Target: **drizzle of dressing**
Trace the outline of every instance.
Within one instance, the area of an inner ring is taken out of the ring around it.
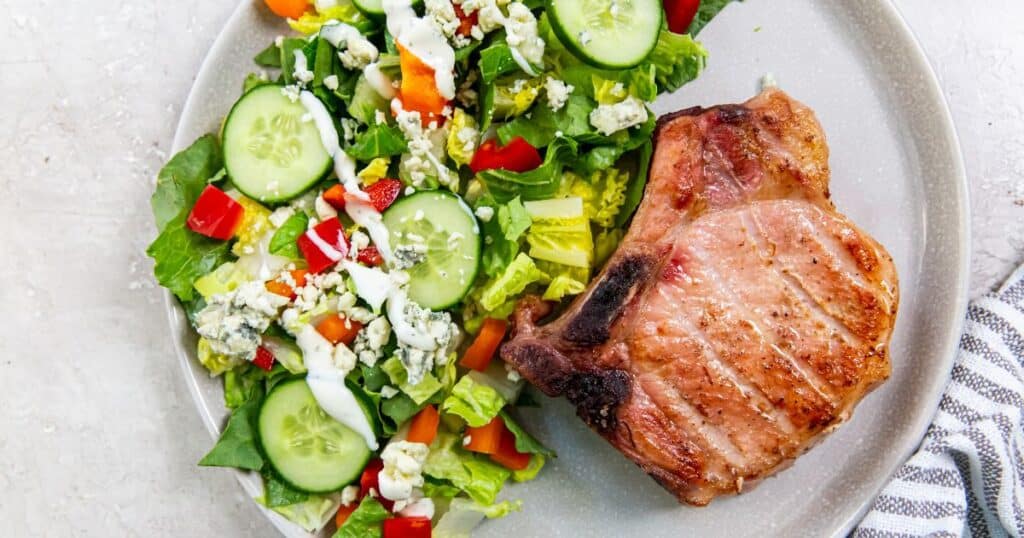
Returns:
[[[331,244],[326,241],[317,233],[315,229],[311,229],[306,232],[307,236],[322,253],[328,257],[331,261],[336,262],[340,260],[344,257],[345,253],[338,250]],[[338,237],[339,243],[337,244],[344,244],[340,239]]]
[[[346,373],[335,366],[333,360],[333,346],[311,325],[305,325],[299,333],[296,342],[302,352],[305,365],[308,371],[306,381],[320,407],[330,416],[351,429],[363,438],[369,448],[375,452],[379,446],[368,419],[352,393],[345,384]]]
[[[387,302],[387,316],[398,341],[409,346],[428,351],[438,348],[438,342],[427,332],[416,327],[406,319],[404,313],[407,305],[411,302],[406,291],[402,289],[396,289],[390,295]]]
[[[510,47],[510,51],[511,55],[514,60],[524,72],[533,77],[539,76],[539,74],[536,70],[526,59],[516,47]]]
[[[333,46],[338,49],[343,48],[342,44],[346,46],[352,41],[364,39],[359,30],[348,24],[332,20],[327,24],[321,27],[319,36],[327,41]]]
[[[343,266],[352,278],[358,296],[369,304],[373,310],[378,311],[395,288],[395,283],[389,275],[377,268],[367,267],[349,260],[343,261]]]
[[[331,116],[321,101],[314,94],[304,90],[300,95],[300,101],[312,118],[319,132],[322,144],[334,160],[335,172],[346,191],[352,196],[345,205],[345,210],[355,223],[365,228],[374,242],[385,261],[390,263],[393,257],[390,247],[388,230],[383,224],[381,215],[369,202],[369,196],[360,188],[355,161],[340,147],[338,134]]]
[[[449,100],[454,99],[456,90],[454,77],[455,57],[454,51],[443,34],[427,19],[417,17],[410,0],[383,0],[382,6],[386,16],[388,30],[396,41],[424,63],[434,69],[436,86],[440,95]]]

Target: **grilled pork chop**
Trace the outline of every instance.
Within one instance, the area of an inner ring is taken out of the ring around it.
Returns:
[[[897,279],[892,260],[885,249],[836,210],[829,200],[828,154],[824,134],[812,111],[777,90],[769,90],[744,104],[684,110],[661,119],[644,199],[623,242],[590,288],[553,322],[538,327],[551,308],[536,298],[525,299],[515,314],[513,339],[501,349],[501,356],[548,396],[566,395],[584,421],[683,502],[704,506],[718,495],[740,492],[746,484],[776,472],[849,417],[858,400],[890,374],[888,346],[898,304]]]

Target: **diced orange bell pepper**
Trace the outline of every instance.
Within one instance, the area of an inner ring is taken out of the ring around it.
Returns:
[[[443,112],[449,102],[439,93],[435,77],[435,70],[401,45],[396,43],[400,56],[400,67],[402,76],[399,97],[404,110],[420,112],[422,121],[425,125],[432,121],[441,121]]]
[[[434,405],[428,405],[411,420],[410,428],[406,440],[410,442],[421,443],[428,445],[432,443],[437,434],[440,417]]]
[[[316,326],[316,330],[326,339],[333,344],[339,344],[350,345],[355,339],[358,333],[362,328],[362,324],[353,320],[348,320],[336,314],[331,314],[326,317]]]
[[[483,323],[479,333],[471,345],[467,350],[460,363],[464,367],[480,371],[487,368],[506,333],[508,325],[506,321],[487,317]]]
[[[505,429],[504,422],[501,417],[496,417],[486,425],[479,427],[467,427],[465,433],[469,438],[469,442],[463,446],[470,451],[486,454],[493,454],[499,451],[502,433]]]
[[[515,435],[502,424],[502,433],[498,449],[496,452],[490,454],[490,458],[497,463],[511,470],[521,470],[527,468],[530,462],[531,456],[529,453],[522,453],[517,450],[515,446]]]

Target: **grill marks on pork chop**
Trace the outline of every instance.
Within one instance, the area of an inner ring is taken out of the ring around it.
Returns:
[[[501,356],[548,395],[566,395],[586,422],[682,501],[704,505],[717,495],[734,492],[786,465],[847,416],[866,392],[889,374],[888,344],[898,303],[895,271],[885,250],[840,214],[828,199],[828,151],[814,114],[779,91],[769,91],[743,105],[688,110],[661,119],[645,197],[622,244],[587,292],[553,323],[536,325],[551,309],[536,298],[525,300],[516,312],[513,339],[501,349]]]

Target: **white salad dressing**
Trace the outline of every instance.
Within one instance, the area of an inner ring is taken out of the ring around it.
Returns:
[[[351,429],[363,438],[370,449],[376,451],[379,446],[368,419],[352,393],[345,384],[345,377],[347,373],[337,367],[333,359],[333,346],[311,325],[305,325],[297,336],[296,343],[302,351],[305,365],[308,371],[306,381],[318,404],[328,415]]]
[[[510,51],[511,55],[514,60],[524,72],[533,77],[539,76],[539,74],[536,70],[516,47],[510,47]]]
[[[319,36],[327,41],[336,48],[340,49],[345,48],[353,41],[365,39],[359,31],[359,30],[348,24],[332,20],[320,28]]]
[[[368,202],[369,196],[361,190],[355,168],[355,161],[340,147],[338,134],[330,115],[323,103],[314,95],[306,90],[300,94],[300,101],[311,116],[320,133],[321,141],[325,149],[334,159],[335,172],[348,193],[359,199],[348,200],[345,206],[345,210],[355,223],[365,228],[377,247],[383,259],[389,263],[393,259],[389,241],[389,232],[383,224],[380,213]]]
[[[383,0],[383,7],[386,17],[388,30],[398,43],[435,71],[435,80],[439,94],[449,100],[454,99],[456,91],[454,74],[455,62],[455,53],[445,37],[432,22],[427,19],[417,17],[410,0]]]
[[[392,99],[395,95],[395,89],[391,79],[380,70],[379,62],[375,62],[368,65],[364,68],[363,73],[368,84],[384,99]]]
[[[336,262],[342,259],[344,255],[341,251],[337,250],[334,246],[326,241],[317,233],[315,229],[309,229],[306,233],[309,238],[325,256],[327,256],[331,261]]]
[[[429,332],[410,323],[405,314],[406,306],[411,302],[406,291],[402,289],[397,289],[390,295],[387,305],[387,316],[398,341],[408,346],[427,351],[436,350],[439,344]]]
[[[356,294],[368,304],[374,311],[378,311],[396,287],[395,283],[390,275],[377,268],[367,267],[358,263],[347,260],[342,264],[351,277],[356,289]]]

